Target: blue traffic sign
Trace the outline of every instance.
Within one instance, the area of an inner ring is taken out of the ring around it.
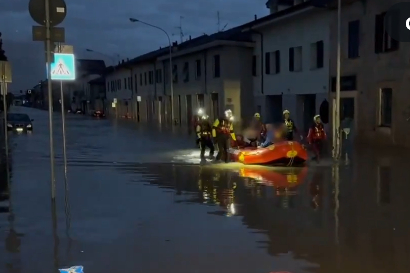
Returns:
[[[54,63],[51,63],[51,80],[68,81],[72,81],[76,79],[76,73],[75,58],[74,54],[55,53],[54,56]]]

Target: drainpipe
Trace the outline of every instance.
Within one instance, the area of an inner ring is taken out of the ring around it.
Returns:
[[[264,65],[263,59],[264,61],[264,38],[263,33],[260,32],[252,29],[250,29],[251,32],[256,34],[260,35],[260,42],[261,40],[260,49],[261,54],[260,58],[261,62],[260,66],[261,70],[261,94],[264,94],[264,67],[263,63]]]

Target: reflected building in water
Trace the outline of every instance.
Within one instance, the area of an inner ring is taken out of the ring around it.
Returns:
[[[225,170],[205,167],[181,166],[173,166],[173,172],[170,176],[169,166],[160,167],[169,170],[149,170],[150,173],[166,173],[167,177],[159,177],[155,183],[175,189],[181,195],[175,202],[182,203],[194,203],[217,206],[217,211],[210,210],[209,214],[227,216],[240,216],[244,225],[255,232],[266,234],[266,241],[258,243],[260,248],[266,248],[269,254],[278,257],[282,254],[290,254],[296,259],[303,259],[318,266],[304,269],[304,271],[315,273],[342,272],[366,272],[381,273],[393,271],[403,272],[410,267],[410,238],[408,234],[410,227],[409,213],[410,187],[410,175],[404,166],[405,160],[380,159],[365,153],[358,158],[361,165],[333,167],[319,167],[308,169],[297,169],[283,172],[264,169]]]

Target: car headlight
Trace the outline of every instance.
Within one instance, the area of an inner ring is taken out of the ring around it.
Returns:
[[[11,124],[7,124],[7,127],[12,128],[13,126]]]
[[[30,124],[29,124],[25,127],[30,128],[33,126]]]

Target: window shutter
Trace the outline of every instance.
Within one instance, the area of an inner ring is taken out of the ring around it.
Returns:
[[[269,74],[271,73],[270,64],[271,63],[270,56],[270,52],[266,52],[265,55],[265,74]]]
[[[278,50],[276,51],[275,52],[275,67],[276,65],[275,70],[276,74],[280,73],[280,51]]]
[[[317,68],[322,68],[324,65],[324,43],[323,41],[319,41],[315,44],[317,44],[316,48],[317,52],[316,56]]]
[[[294,71],[294,48],[289,48],[289,71]]]
[[[384,18],[383,14],[379,14],[375,16],[375,53],[381,53],[383,49],[383,43],[384,25],[383,18]]]

